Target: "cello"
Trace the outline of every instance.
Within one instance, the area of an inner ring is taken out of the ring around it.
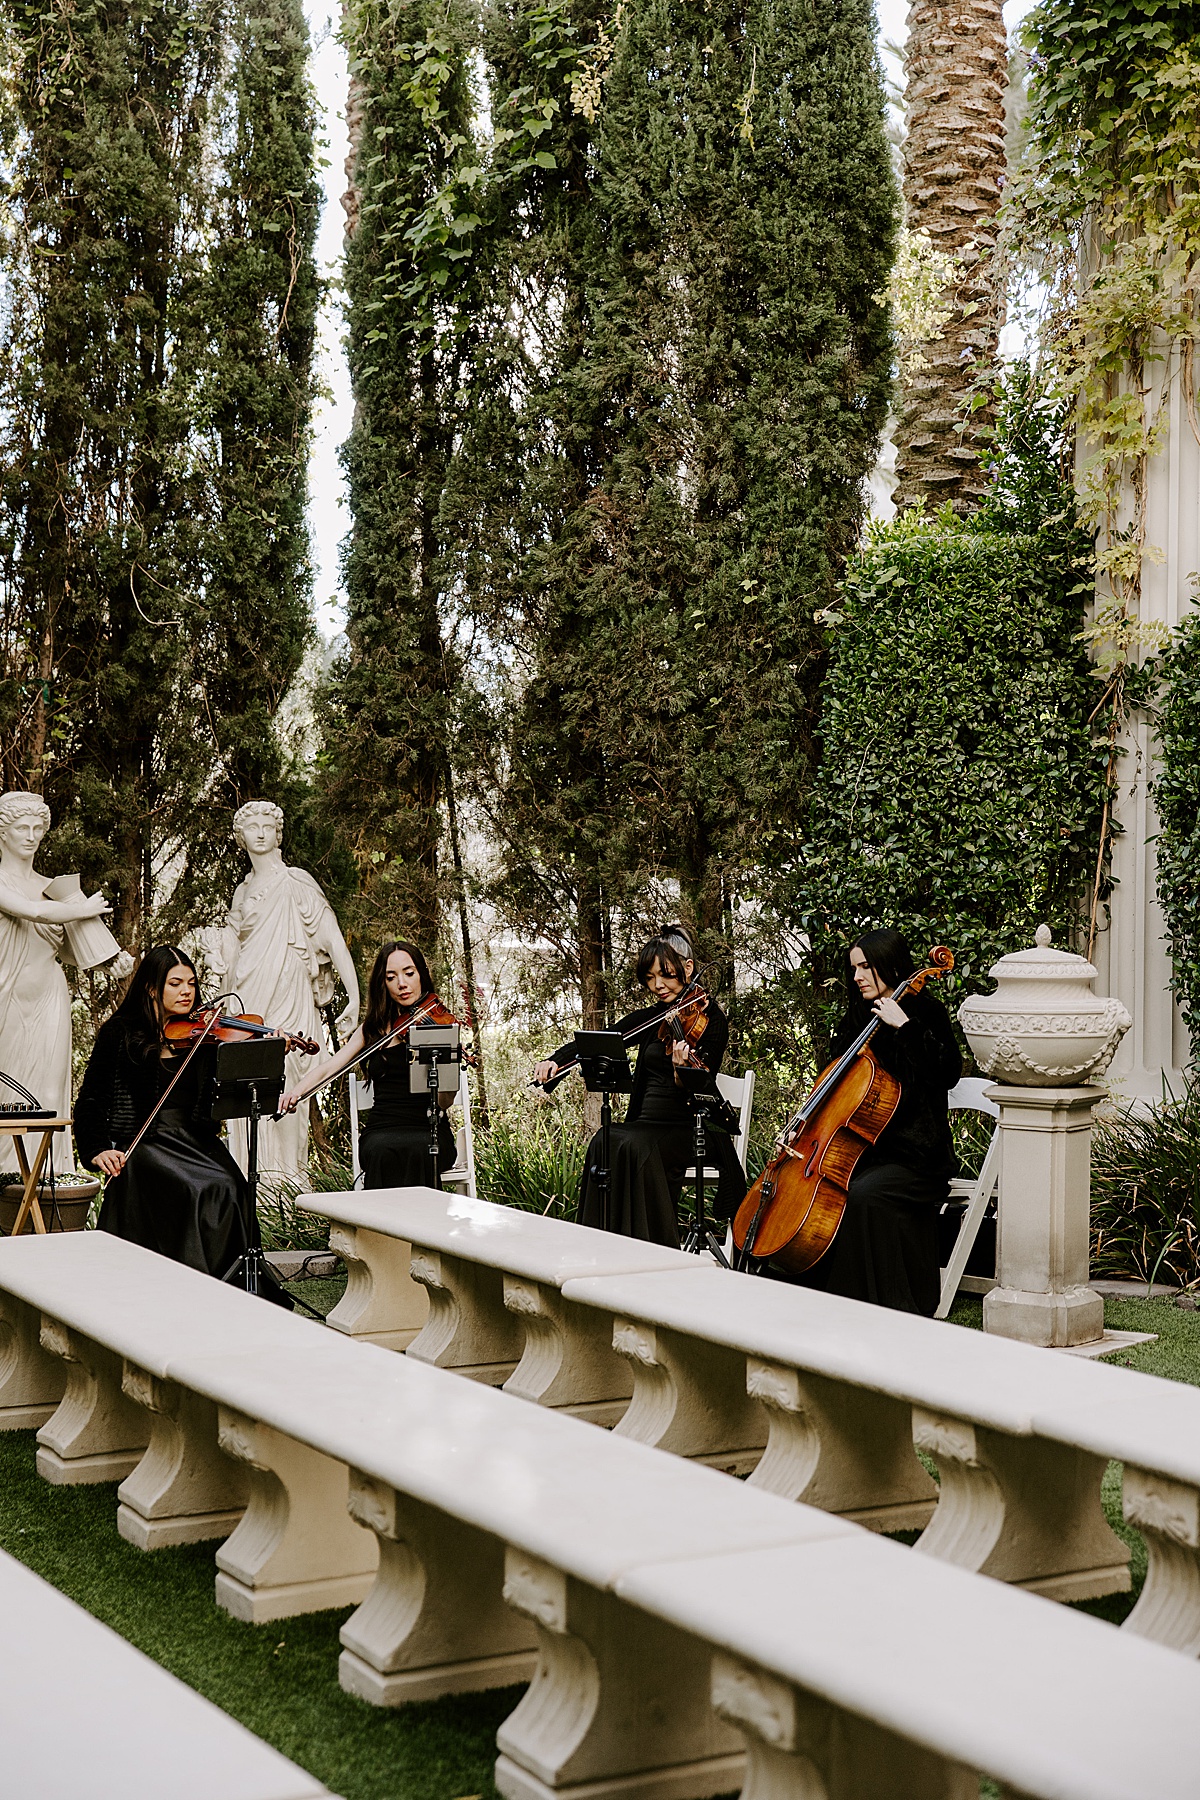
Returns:
[[[794,1275],[813,1267],[830,1247],[841,1223],[851,1178],[862,1154],[876,1143],[895,1112],[900,1098],[900,1084],[871,1053],[870,1042],[883,1021],[874,1014],[843,1055],[823,1071],[811,1091],[781,1132],[769,1162],[749,1190],[732,1224],[739,1269],[751,1260],[771,1261]],[[947,974],[954,968],[954,953],[942,945],[929,951],[929,965],[896,984],[893,1000],[922,991],[927,980]]]

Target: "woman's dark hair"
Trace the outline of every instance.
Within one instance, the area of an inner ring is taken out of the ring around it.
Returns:
[[[658,962],[661,971],[676,979],[686,982],[687,976],[685,961],[690,960],[695,967],[696,958],[689,935],[681,925],[668,925],[644,944],[639,953],[636,968],[637,979],[642,986],[646,986],[654,963]]]
[[[887,928],[865,932],[851,947],[860,951],[869,966],[885,987],[894,988],[916,971],[916,965],[906,940],[898,930]],[[852,966],[848,975],[852,1012],[870,1013],[871,1004],[864,999],[854,982]]]
[[[125,993],[113,1016],[123,1022],[129,1049],[134,1055],[145,1056],[158,1049],[163,1042],[163,1023],[162,1002],[166,980],[175,967],[182,965],[190,969],[196,982],[196,999],[200,994],[199,977],[193,960],[176,945],[165,944],[153,947],[145,954],[131,978]]]
[[[415,965],[421,981],[420,999],[433,990],[433,984],[425,958],[416,945],[404,940],[388,940],[380,949],[373,964],[368,983],[367,1004],[362,1027],[365,1047],[387,1035],[399,1021],[399,1011],[385,984],[389,957],[397,951],[407,954]],[[370,1062],[369,1058],[366,1072],[370,1077]]]

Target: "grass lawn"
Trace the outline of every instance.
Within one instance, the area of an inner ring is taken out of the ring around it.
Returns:
[[[52,1487],[35,1475],[33,1433],[0,1433],[0,1545],[347,1800],[494,1800],[495,1730],[517,1703],[519,1687],[384,1712],[345,1695],[337,1685],[338,1630],[349,1608],[256,1627],[234,1621],[213,1605],[214,1544],[141,1553],[118,1538],[113,1486]],[[1200,1386],[1200,1313],[1183,1312],[1168,1301],[1107,1301],[1106,1320],[1112,1328],[1157,1332],[1157,1342],[1115,1354],[1118,1363]],[[1103,1489],[1109,1521],[1132,1548],[1134,1593],[1083,1604],[1082,1609],[1117,1623],[1126,1616],[1145,1576],[1145,1545],[1120,1517],[1120,1465],[1111,1464]],[[298,1290],[324,1313],[338,1300],[343,1282],[305,1282]],[[965,1297],[956,1307],[952,1322],[977,1329],[981,1323],[981,1301]]]

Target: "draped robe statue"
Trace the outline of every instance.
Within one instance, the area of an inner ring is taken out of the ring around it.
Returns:
[[[69,1118],[72,1044],[70,995],[58,955],[76,961],[64,944],[64,927],[75,920],[94,919],[109,908],[101,895],[53,900],[45,897],[52,880],[34,872],[33,860],[50,823],[50,813],[40,795],[17,790],[0,796],[0,1070],[14,1077],[35,1096],[41,1106]],[[0,1170],[15,1171],[17,1163],[12,1139],[0,1140]],[[17,1094],[0,1083],[0,1103],[19,1104]],[[62,1172],[64,1160],[62,1148],[56,1148],[56,1167]],[[25,1140],[31,1155],[37,1139]]]
[[[225,924],[208,956],[223,989],[236,991],[244,1011],[261,1015],[268,1024],[323,1043],[324,1024],[320,1010],[334,998],[334,977],[339,977],[350,1000],[337,1025],[343,1038],[358,1020],[359,992],[356,970],[335,915],[317,882],[307,871],[284,864],[281,851],[283,813],[270,802],[248,802],[234,816],[232,835],[251,861],[251,873],[237,888]],[[307,1181],[308,1105],[278,1122],[261,1122],[259,1162],[263,1174],[282,1175],[303,1185]],[[329,1057],[324,1048],[316,1061],[295,1050],[287,1056],[285,1088],[294,1087]],[[230,1124],[230,1146],[244,1167],[246,1140],[245,1125]]]

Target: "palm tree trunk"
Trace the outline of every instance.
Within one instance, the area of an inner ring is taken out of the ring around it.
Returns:
[[[1003,276],[996,259],[997,221],[1006,164],[1005,104],[1009,69],[1001,0],[912,0],[906,54],[907,131],[904,188],[908,228],[926,232],[935,249],[955,254],[961,267],[952,297],[955,307],[938,340],[922,349],[926,367],[914,370],[904,383],[897,439],[897,507],[952,504],[958,513],[968,512],[987,486],[978,459],[991,420],[988,408],[965,417],[962,405],[980,368],[995,360],[1004,310]]]

